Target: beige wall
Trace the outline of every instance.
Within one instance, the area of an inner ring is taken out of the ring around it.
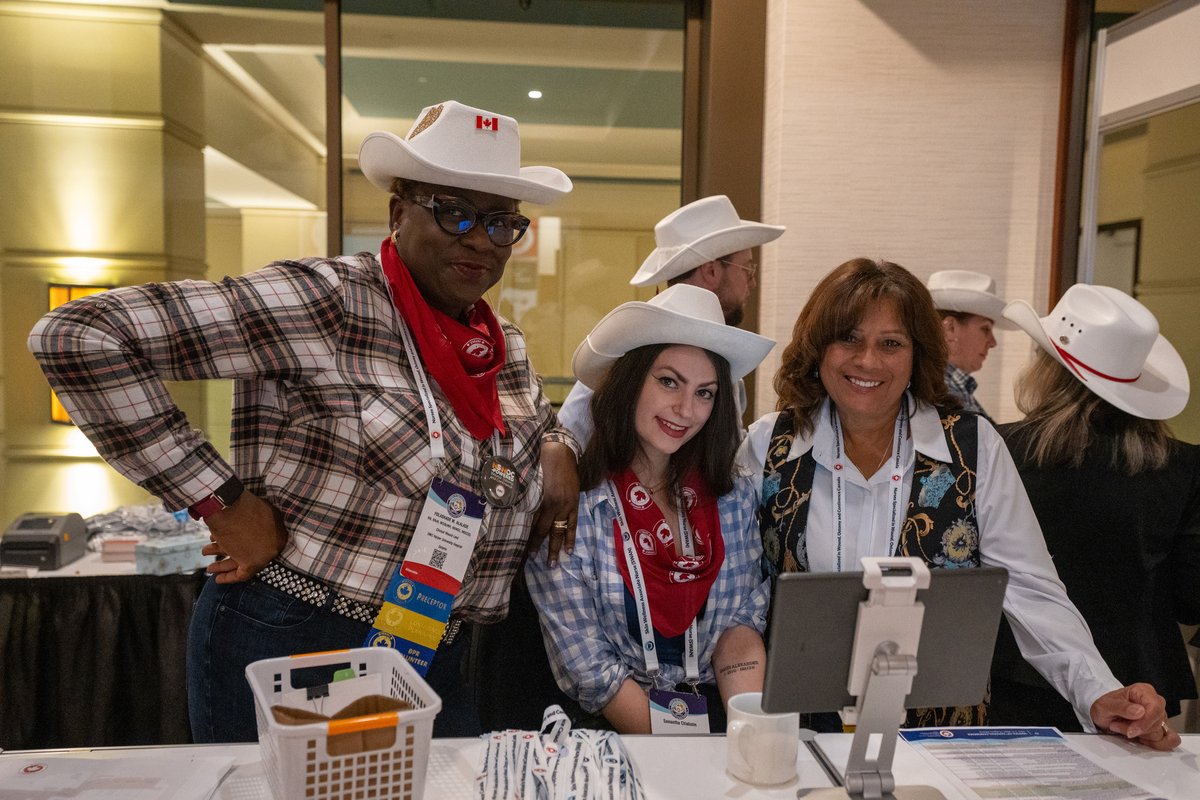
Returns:
[[[1156,116],[1128,130],[1108,135],[1101,156],[1096,221],[1100,224],[1135,219],[1142,220],[1139,269],[1133,293],[1158,317],[1161,331],[1182,355],[1194,382],[1200,374],[1200,328],[1195,323],[1196,308],[1200,305],[1200,232],[1196,215],[1200,203],[1200,103]],[[1200,442],[1200,404],[1192,399],[1182,414],[1170,421],[1174,434],[1185,441]]]
[[[954,0],[897,3],[884,0],[770,0],[768,24],[764,185],[764,219],[789,226],[786,236],[764,248],[760,332],[786,343],[796,315],[819,278],[850,257],[882,257],[902,264],[921,277],[946,268],[976,269],[995,276],[1000,293],[1046,307],[1051,246],[1056,142],[1065,0],[1027,0],[1006,3]],[[1018,417],[1010,394],[1013,377],[1031,352],[1027,337],[1006,332],[978,377],[980,402],[1000,421]],[[759,413],[774,407],[768,380],[760,379]],[[775,374],[780,346],[760,369],[760,377]]]

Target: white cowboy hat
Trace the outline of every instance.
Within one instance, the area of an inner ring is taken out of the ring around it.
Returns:
[[[1019,300],[1008,304],[1002,313],[1025,331],[1047,352],[1065,367],[1092,392],[1119,409],[1145,419],[1167,419],[1183,411],[1189,396],[1189,379],[1185,364],[1173,346],[1160,334],[1157,320],[1145,306],[1120,290],[1104,286],[1076,284],[1068,288],[1049,316],[1040,318],[1029,304]]]
[[[995,294],[995,280],[983,273],[965,270],[944,270],[933,273],[926,283],[937,310],[971,313],[991,319],[997,329],[1016,330],[1016,325],[1001,316],[1007,302]]]
[[[667,281],[706,263],[774,240],[785,232],[785,227],[741,220],[727,196],[718,195],[700,199],[681,207],[659,221],[655,227],[656,246],[630,281],[633,286],[648,286]]]
[[[631,301],[618,306],[601,319],[577,348],[573,357],[573,370],[578,379],[594,391],[602,383],[609,369],[619,358],[635,348],[651,344],[674,344],[691,345],[717,353],[729,362],[732,380],[736,381],[754,369],[775,345],[774,341],[754,333],[726,325],[718,297],[708,290],[688,284],[676,284],[647,301]]]
[[[359,150],[359,166],[370,182],[388,192],[394,177],[457,188],[474,190],[518,200],[547,203],[571,191],[573,182],[560,170],[545,166],[521,167],[518,127],[516,119],[451,101],[424,108],[404,140],[390,132],[378,131],[368,134]]]

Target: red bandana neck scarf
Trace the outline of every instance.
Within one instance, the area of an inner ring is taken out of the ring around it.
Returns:
[[[639,482],[632,470],[625,470],[611,475],[630,528],[645,580],[653,627],[663,636],[672,637],[683,634],[704,605],[724,559],[724,544],[719,522],[717,500],[701,487],[701,482],[693,475],[683,481],[683,496],[695,549],[695,557],[684,557],[676,551],[672,534],[662,511],[653,501],[649,490]],[[616,559],[626,588],[632,593],[632,581],[624,557]],[[614,523],[617,552],[623,551],[619,523]]]
[[[388,238],[381,244],[381,260],[384,274],[391,288],[394,306],[408,324],[427,371],[446,396],[459,420],[476,440],[487,440],[495,429],[506,433],[500,406],[496,376],[504,364],[506,354],[504,334],[497,319],[487,303],[481,299],[472,306],[467,326],[431,307],[420,294],[407,268],[399,258],[392,240]]]

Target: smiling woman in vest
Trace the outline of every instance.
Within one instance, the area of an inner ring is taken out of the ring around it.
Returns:
[[[625,302],[602,319],[574,353],[575,376],[595,392],[590,404],[595,430],[581,458],[581,492],[575,546],[555,564],[547,563],[545,547],[525,565],[531,595],[539,614],[557,684],[587,712],[601,715],[621,733],[702,733],[723,729],[723,701],[736,693],[761,689],[765,657],[761,635],[768,599],[760,568],[761,549],[750,480],[734,478],[733,463],[740,429],[732,383],[754,369],[775,343],[768,339],[725,324],[717,295],[698,287],[678,283],[647,302]]]
[[[759,478],[764,561],[772,575],[788,571],[855,571],[864,556],[894,555],[919,557],[934,568],[1004,567],[1010,572],[1004,607],[1023,654],[1071,704],[1086,727],[1110,731],[1161,750],[1176,747],[1180,738],[1165,726],[1164,701],[1148,683],[1122,687],[1097,652],[1084,621],[1067,596],[1047,552],[1038,523],[1006,447],[992,425],[979,416],[946,410],[947,395],[943,377],[947,354],[940,322],[927,288],[904,268],[890,262],[855,259],[839,266],[818,284],[799,316],[775,380],[779,410],[754,422],[739,454],[739,462]],[[928,710],[910,716],[910,723],[936,726],[986,723],[986,707]]]

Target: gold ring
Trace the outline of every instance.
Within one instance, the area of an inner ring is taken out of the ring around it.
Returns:
[[[1165,720],[1161,722],[1161,726],[1165,737],[1170,735],[1171,729]]]
[[[552,528],[556,530],[568,530],[568,522],[565,520],[555,520],[552,525]]]

